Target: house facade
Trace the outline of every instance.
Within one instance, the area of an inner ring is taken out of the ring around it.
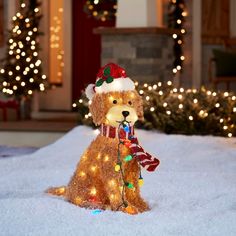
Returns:
[[[100,65],[112,60],[119,63],[127,69],[131,78],[140,81],[155,82],[172,80],[176,86],[197,88],[204,84],[208,84],[207,68],[209,59],[212,55],[212,48],[223,48],[224,39],[230,39],[233,44],[236,33],[236,4],[234,0],[223,1],[219,0],[195,0],[185,1],[186,15],[186,20],[184,25],[186,32],[183,45],[184,61],[182,73],[174,76],[172,72],[171,62],[174,55],[172,42],[173,32],[167,28],[167,10],[168,0],[118,0],[117,21],[97,21],[92,17],[88,18],[83,9],[85,1],[69,0],[42,0],[41,11],[43,15],[40,28],[44,35],[39,39],[42,48],[41,55],[45,75],[47,73],[52,89],[34,96],[34,110],[35,116],[44,111],[71,111],[73,102],[79,97],[83,88],[89,83],[94,82],[97,71]],[[3,9],[2,19],[3,29],[11,29],[11,18],[17,11],[19,7],[19,1],[13,0],[1,0],[1,5]],[[7,39],[7,34],[1,38],[0,55],[4,55],[6,48],[4,43]],[[114,27],[107,30],[97,29],[100,27]],[[134,43],[135,39],[140,40]]]

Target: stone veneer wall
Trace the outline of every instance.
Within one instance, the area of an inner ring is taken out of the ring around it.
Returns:
[[[123,31],[119,33],[119,29],[117,29],[117,32],[107,34],[100,31],[102,35],[102,46],[101,61],[102,65],[103,65],[109,62],[114,62],[125,68],[127,72],[128,76],[135,80],[144,82],[148,82],[167,81],[172,79],[172,65],[174,57],[173,56],[173,40],[170,33],[164,33],[148,32],[144,33],[137,30],[132,33],[122,33]]]

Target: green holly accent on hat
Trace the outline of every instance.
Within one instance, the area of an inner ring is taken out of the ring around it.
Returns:
[[[105,82],[103,81],[106,81],[106,83],[110,83],[113,82],[114,78],[110,75],[111,73],[111,69],[109,65],[108,67],[107,67],[103,70],[103,74],[101,79],[99,79],[96,83],[96,87],[98,87],[103,86],[101,85]]]
[[[96,83],[96,87],[99,87],[103,84],[104,80],[103,79],[99,79]]]

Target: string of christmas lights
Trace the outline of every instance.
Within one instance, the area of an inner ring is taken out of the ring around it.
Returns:
[[[220,92],[209,90],[203,87],[200,90],[194,89],[175,88],[170,80],[166,83],[159,82],[156,84],[141,84],[135,83],[137,89],[139,93],[143,98],[144,106],[144,122],[138,122],[136,127],[147,129],[157,129],[169,133],[186,134],[190,135],[194,134],[203,135],[213,135],[231,137],[236,136],[236,96],[234,93],[224,92]],[[83,124],[93,126],[91,116],[88,108],[90,101],[87,100],[83,94],[80,99],[72,105],[74,108],[78,109],[78,120],[80,124]]]
[[[15,14],[12,18],[12,23],[13,27],[10,33],[8,44],[8,49],[5,58],[2,60],[3,64],[3,68],[0,69],[0,90],[5,94],[9,96],[13,96],[17,97],[26,96],[32,95],[34,90],[40,91],[44,91],[46,83],[46,75],[42,73],[42,69],[41,65],[42,61],[38,57],[38,52],[40,48],[38,36],[41,34],[38,31],[39,22],[41,18],[39,6],[36,1],[27,7],[23,1],[20,6],[20,11]],[[32,10],[32,5],[34,6]]]
[[[117,155],[117,162],[115,166],[115,170],[116,172],[120,172],[120,174],[123,184],[121,188],[122,203],[121,204],[117,209],[118,211],[121,207],[125,207],[127,212],[131,214],[134,213],[132,207],[128,205],[127,201],[125,199],[125,189],[126,187],[129,189],[134,189],[134,187],[133,183],[129,182],[125,179],[125,169],[123,168],[123,164],[121,158],[120,149],[121,151],[121,146],[124,145],[125,145],[128,149],[131,143],[130,139],[122,140],[119,134],[120,134],[121,127],[127,133],[131,132],[130,131],[130,126],[128,122],[127,122],[125,118],[120,124],[118,128],[118,137],[119,141]],[[139,166],[139,170],[140,174],[139,178],[138,183],[140,187],[142,186],[144,182],[142,177],[140,164]],[[127,155],[124,159],[123,161],[126,162],[132,161],[133,157],[132,155]]]
[[[187,16],[187,12],[185,9],[185,4],[184,0],[170,0],[168,7],[168,27],[171,28],[179,30],[179,33],[174,33],[172,36],[174,43],[173,49],[175,57],[173,64],[173,68],[172,71],[175,76],[177,73],[182,71],[183,67],[183,61],[185,60],[185,56],[183,55],[183,51],[184,35],[186,34],[186,30],[184,27],[185,17]]]
[[[84,6],[84,12],[89,16],[94,18],[97,20],[105,21],[110,20],[114,20],[116,16],[117,6],[117,0],[87,0]]]

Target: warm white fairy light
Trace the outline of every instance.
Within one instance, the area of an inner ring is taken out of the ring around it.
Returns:
[[[226,130],[228,129],[228,126],[224,125],[226,126],[223,126],[223,129]]]
[[[178,40],[178,42],[177,40],[178,44],[182,44],[182,40]]]
[[[193,101],[196,105],[198,103],[198,99],[194,99]]]
[[[172,71],[174,72],[172,73],[177,73],[178,70],[175,68],[174,67]]]
[[[229,96],[229,93],[228,92],[224,92],[224,96],[227,97]]]
[[[183,97],[182,93],[181,95],[180,93],[178,96],[178,100],[179,98],[181,100]]]
[[[163,103],[163,107],[167,107],[168,104],[165,102]]]
[[[219,102],[218,104],[217,102],[215,105],[216,108],[219,108],[220,106]]]
[[[172,85],[172,82],[171,81],[167,81],[167,85],[170,86]]]
[[[40,87],[40,91],[44,91],[45,89],[44,84],[41,83],[39,86]]]
[[[228,137],[231,138],[232,137],[232,133],[228,133]]]
[[[183,104],[179,104],[178,108],[179,106],[179,109],[183,109]]]
[[[149,101],[150,99],[150,97],[148,96],[146,96],[146,100]]]
[[[172,36],[174,40],[175,39],[177,38],[177,34],[173,34]]]
[[[155,83],[153,86],[154,91],[155,90],[157,89],[157,85]]]
[[[169,111],[166,111],[166,114],[169,115],[171,114],[171,111],[167,110]]]
[[[153,107],[151,107],[150,110],[152,112],[156,109]]]
[[[213,93],[212,92],[208,90],[207,93],[208,97],[209,96]]]
[[[193,120],[193,116],[189,116],[189,120],[193,121],[191,120]]]
[[[145,91],[141,90],[138,92],[142,95],[144,92]]]
[[[83,100],[81,99],[79,99],[79,103],[83,103]]]
[[[222,117],[220,120],[220,123],[223,123],[224,121],[224,119]]]
[[[175,22],[177,22],[177,24],[181,24],[183,22],[179,19]]]
[[[161,91],[158,92],[161,97],[164,93],[163,92],[163,91],[159,90]]]

